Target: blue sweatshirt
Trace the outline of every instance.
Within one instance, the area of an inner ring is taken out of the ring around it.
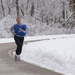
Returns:
[[[27,29],[26,25],[21,25],[15,24],[15,25],[11,27],[11,31],[12,33],[16,33],[16,36],[23,37],[26,35],[26,31]],[[21,27],[22,31],[19,30]]]

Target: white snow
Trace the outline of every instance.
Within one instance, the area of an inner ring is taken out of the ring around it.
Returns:
[[[74,38],[75,36],[75,34],[69,34],[71,35],[65,34],[61,34],[63,35],[49,35],[37,36],[26,36],[24,41],[29,41],[42,40],[49,40],[50,38],[50,40],[54,39],[58,39],[69,38]],[[0,38],[0,44],[3,43],[9,43],[14,42],[14,38]]]
[[[70,14],[68,13],[71,13],[69,8],[68,3],[66,0],[29,0],[29,1],[27,0],[19,0],[19,5],[21,6],[23,7],[21,7],[25,14],[23,17],[22,17],[22,13],[20,11],[20,15],[22,18],[22,22],[22,23],[26,24],[29,30],[27,31],[30,32],[26,35],[30,36],[34,35],[32,36],[39,35],[47,35],[62,34],[71,34],[75,33],[75,27],[73,27],[73,29],[68,28],[67,30],[65,26],[64,28],[62,25],[63,20],[62,15],[63,17],[62,11],[65,10],[65,21],[69,16]],[[1,26],[0,33],[0,38],[8,38],[12,37],[10,30],[10,27],[14,25],[16,22],[16,9],[14,5],[15,1],[14,3],[14,0],[10,1],[11,0],[5,0],[7,1],[3,1],[4,8],[5,12],[4,10],[5,14],[5,18],[4,16],[3,19],[0,19],[0,28]],[[30,16],[32,5],[33,3],[34,7],[34,10],[35,12],[33,17]],[[8,14],[9,10],[8,8],[10,8],[11,9],[10,14]],[[0,9],[1,13],[3,12],[1,7]],[[47,25],[47,24],[47,19],[49,23],[49,25]],[[67,26],[71,27],[73,25],[68,26],[70,25]],[[1,14],[0,14],[1,16],[3,15]],[[28,1],[28,3],[26,2]],[[65,6],[64,4],[65,2]],[[8,9],[5,9],[6,8]]]
[[[72,29],[70,28],[66,29],[65,27],[61,27],[63,26],[59,23],[56,23],[48,25],[46,23],[42,23],[38,21],[36,21],[36,24],[34,18],[33,19],[32,17],[30,22],[28,21],[27,21],[26,17],[25,19],[22,19],[22,23],[27,25],[28,29],[28,31],[27,35],[29,36],[33,36],[46,35],[51,35],[64,34],[74,34],[75,32],[75,25]],[[10,27],[14,25],[15,23],[16,25],[16,21],[13,17],[12,19],[12,16],[8,15],[9,16],[5,17],[1,20],[0,21],[0,28],[1,26],[0,33],[0,38],[8,38],[12,37],[12,35],[10,31]]]
[[[7,43],[15,42],[14,41],[14,39],[12,38],[0,38],[0,44]]]
[[[1,21],[0,19],[0,28],[1,26],[0,31],[0,39],[2,36],[2,38],[6,37],[7,38],[11,37],[12,35],[10,31],[10,27],[16,23],[14,19],[13,20],[9,14],[6,18],[5,16]]]
[[[75,75],[75,39],[74,35],[72,38],[69,34],[67,38],[60,37],[60,36],[56,36],[56,39],[52,39],[48,40],[40,41],[35,42],[26,44],[25,46],[24,44],[23,50],[21,56],[22,59],[26,61],[40,66],[45,68],[54,70],[58,72],[61,72],[65,74]],[[58,37],[60,38],[59,40]]]
[[[24,45],[22,55],[21,55],[23,60],[33,63],[46,68],[56,70],[54,71],[59,71],[65,73],[70,73],[67,75],[71,74],[75,75],[75,71],[74,73],[75,67],[75,60],[74,62],[75,57],[74,52],[75,54],[74,48],[75,50],[75,34],[72,33],[75,33],[75,25],[71,30],[72,23],[71,21],[71,25],[66,25],[67,27],[68,28],[67,30],[65,26],[64,28],[61,23],[65,20],[66,22],[69,17],[70,17],[72,13],[70,8],[69,7],[67,0],[29,0],[31,1],[25,0],[19,0],[19,7],[20,5],[25,14],[22,18],[22,23],[26,24],[29,29],[29,31],[28,36],[25,37],[25,41],[44,40],[43,41],[39,41],[31,43]],[[14,3],[15,3],[14,0],[10,1],[11,0],[4,0],[3,2],[5,17],[1,20],[0,21],[0,44],[5,43],[9,43],[14,42],[14,39],[9,37],[12,37],[12,35],[10,31],[10,27],[16,23],[16,20],[13,18],[15,18],[17,14],[16,13],[16,9]],[[30,16],[32,5],[33,4],[34,6],[34,10],[35,12],[33,16],[34,17]],[[0,20],[3,16],[3,11],[1,6],[0,9]],[[63,16],[62,11],[65,10],[65,19],[63,19]],[[47,19],[49,23],[49,25],[47,25],[47,24]],[[63,34],[61,35],[54,35],[55,34]],[[22,14],[20,11],[20,16],[22,16]],[[42,36],[38,36],[39,35],[44,35]],[[11,11],[9,9],[10,7]],[[10,15],[8,14],[9,12],[10,14]],[[1,5],[1,1],[0,3]],[[51,33],[52,35],[50,35]],[[34,36],[32,36],[33,34]],[[36,34],[37,36],[35,36]],[[69,34],[71,35],[68,35]]]

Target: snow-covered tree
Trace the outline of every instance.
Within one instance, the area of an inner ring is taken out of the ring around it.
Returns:
[[[11,17],[11,19],[15,19],[18,16],[22,17],[22,22],[27,24],[29,29],[30,30],[29,35],[35,35],[50,34],[56,34],[61,33],[65,32],[63,33],[68,33],[64,28],[63,30],[63,26],[65,29],[66,27],[69,28],[75,25],[74,24],[72,25],[71,23],[75,23],[71,21],[73,20],[74,21],[74,18],[73,18],[70,17],[74,16],[74,11],[73,11],[75,6],[74,4],[72,4],[72,6],[70,1],[72,1],[72,3],[73,3],[75,3],[74,0],[73,1],[71,0],[2,0],[0,2],[0,18],[1,22],[4,21],[2,24],[2,25],[6,25],[5,24],[6,21],[9,25],[12,25],[10,21],[10,24],[9,23],[9,21],[8,21],[5,19],[10,17],[8,15],[12,16]],[[6,26],[5,27],[5,28],[8,34],[9,31],[7,29],[10,27]],[[2,33],[1,35],[2,31],[0,34],[2,37]],[[71,12],[72,7],[73,9]]]

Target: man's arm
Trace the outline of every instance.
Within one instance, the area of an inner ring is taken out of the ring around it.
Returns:
[[[11,33],[14,35],[15,35],[14,31],[14,27],[13,25],[10,29]]]
[[[20,28],[20,31],[27,34],[28,32],[28,28],[26,26],[26,30],[22,30],[24,29]]]

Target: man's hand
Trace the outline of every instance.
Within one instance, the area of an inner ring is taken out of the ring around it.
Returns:
[[[14,37],[16,34],[17,33],[13,33]]]
[[[23,32],[23,29],[21,28],[18,29],[20,30],[18,31]]]
[[[12,38],[13,37],[17,34],[13,32],[12,34]]]
[[[20,32],[27,33],[27,31],[22,29],[23,28],[19,28],[19,30]]]

